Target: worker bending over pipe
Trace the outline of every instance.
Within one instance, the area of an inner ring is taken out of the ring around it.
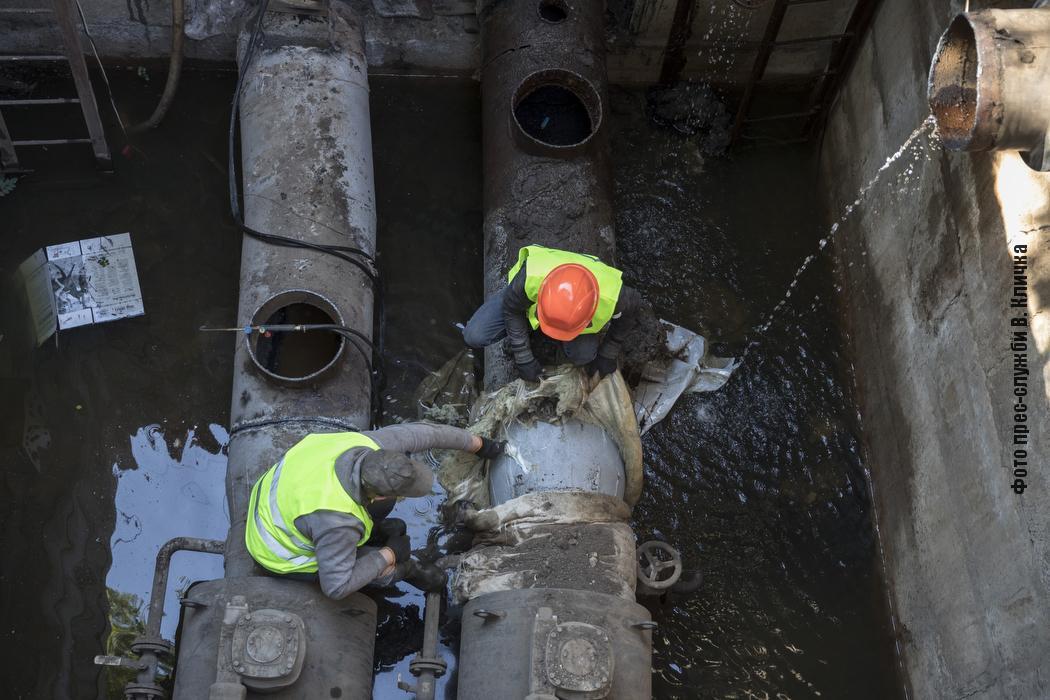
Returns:
[[[459,449],[491,460],[502,452],[504,445],[451,426],[418,423],[390,426],[367,432],[310,433],[287,451],[281,460],[262,475],[251,491],[245,539],[247,549],[258,565],[275,574],[301,580],[319,581],[325,596],[339,600],[367,585],[385,586],[403,579],[424,591],[441,589],[445,582],[444,572],[431,565],[421,565],[413,559],[404,521],[387,517],[399,497],[420,497],[431,493],[434,479],[432,469],[405,454],[435,449]]]
[[[517,262],[508,273],[509,286],[489,298],[472,316],[463,330],[466,345],[480,349],[507,337],[517,370],[525,380],[538,381],[542,375],[542,366],[533,355],[529,340],[529,331],[538,329],[546,336],[560,342],[565,356],[576,366],[586,365],[588,374],[608,375],[615,371],[624,340],[637,321],[643,302],[638,292],[622,283],[622,271],[602,263],[597,257],[535,245],[521,248]]]

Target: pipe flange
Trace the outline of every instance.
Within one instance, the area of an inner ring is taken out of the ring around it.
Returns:
[[[163,700],[166,696],[166,692],[160,685],[153,683],[127,683],[124,688],[124,695],[127,700],[145,700],[155,698]]]
[[[305,625],[301,617],[291,612],[271,609],[260,609],[241,616],[234,628],[231,643],[231,663],[235,671],[241,676],[243,684],[251,689],[266,692],[289,686],[297,680],[302,670],[306,646]]]
[[[441,658],[430,658],[416,657],[409,663],[409,670],[412,675],[417,677],[426,672],[432,672],[435,678],[439,678],[444,675],[447,669],[447,662]]]
[[[146,653],[152,653],[158,655],[167,655],[171,653],[173,647],[172,643],[160,637],[139,637],[134,640],[131,645],[131,651],[141,656]]]

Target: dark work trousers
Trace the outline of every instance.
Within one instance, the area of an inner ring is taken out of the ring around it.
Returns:
[[[503,296],[509,292],[510,287],[505,287],[502,291],[486,300],[475,312],[463,329],[464,342],[469,346],[478,350],[504,339],[507,334],[503,316]],[[582,334],[571,341],[558,343],[568,361],[577,366],[583,366],[596,358],[600,343],[600,334]]]

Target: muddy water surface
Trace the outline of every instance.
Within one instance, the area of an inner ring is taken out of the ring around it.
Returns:
[[[136,152],[131,160],[118,156],[114,174],[98,173],[86,146],[23,152],[23,165],[37,169],[0,200],[0,260],[4,282],[0,358],[3,469],[0,508],[4,552],[0,582],[0,637],[7,656],[2,674],[5,698],[119,698],[120,679],[101,674],[91,661],[97,653],[127,653],[127,644],[141,629],[157,547],[175,534],[223,538],[229,522],[224,503],[225,449],[231,379],[232,338],[197,333],[198,325],[235,320],[239,239],[226,214],[224,151],[226,108],[234,74],[187,71],[170,116],[157,131],[135,138]],[[130,231],[146,313],[142,317],[68,330],[34,350],[24,332],[24,312],[8,282],[11,269],[42,246]],[[175,592],[197,579],[222,575],[220,559],[184,552],[174,558],[163,632],[173,639],[178,611]],[[4,110],[12,132],[22,136],[52,137],[76,133],[78,123],[67,114],[38,109],[32,113]],[[115,69],[111,75],[119,103],[131,121],[149,114],[158,89],[131,70]],[[62,80],[30,75],[39,96],[64,94]],[[114,152],[124,145],[118,131],[109,129]]]
[[[199,324],[228,325],[236,311],[239,239],[227,216],[224,138],[232,74],[189,71],[173,112],[160,130],[135,141],[142,152],[109,175],[95,174],[86,152],[52,153],[0,203],[0,263],[6,272],[40,246],[106,233],[131,232],[147,311],[144,317],[66,332],[37,350],[25,348],[15,296],[5,290],[0,358],[3,474],[0,508],[4,553],[0,579],[0,634],[10,657],[2,677],[10,698],[120,698],[115,682],[92,667],[91,658],[133,636],[148,588],[156,546],[175,534],[221,537],[228,521],[222,494],[233,338],[196,333]],[[801,285],[788,311],[732,383],[718,394],[692,398],[645,439],[649,488],[635,515],[639,536],[668,539],[706,576],[703,587],[692,597],[653,603],[656,618],[655,697],[896,697],[898,688],[875,556],[868,495],[836,317],[831,270],[818,263]],[[663,317],[708,334],[737,352],[819,237],[822,220],[809,187],[814,180],[806,152],[775,150],[704,162],[689,140],[649,125],[642,93],[615,92],[612,100],[620,262]],[[386,282],[386,422],[416,418],[412,395],[417,383],[461,348],[458,328],[481,300],[480,100],[475,82],[376,78],[371,81],[381,264]],[[422,640],[422,595],[405,585],[381,604],[375,697],[406,698],[395,686]],[[416,546],[443,537],[433,514],[438,498],[399,504]],[[114,81],[122,109],[144,116],[157,90],[130,71],[118,71]],[[204,555],[179,554],[168,596],[194,579],[219,575],[218,561]],[[455,623],[441,638],[454,671]],[[443,680],[439,697],[454,698],[454,672]],[[166,620],[165,635],[173,635],[176,605]]]
[[[644,439],[647,473],[646,491],[634,514],[638,537],[667,539],[705,576],[701,589],[690,597],[651,605],[662,627],[655,639],[654,695],[663,698],[722,697],[800,698],[805,697],[894,698],[902,695],[880,574],[851,376],[838,323],[837,291],[828,259],[820,257],[801,279],[781,314],[727,386],[715,393],[689,397]],[[651,126],[645,92],[613,92],[618,251],[627,280],[645,294],[664,318],[706,334],[723,354],[740,354],[760,321],[781,298],[802,260],[816,251],[826,229],[813,187],[817,179],[809,149],[773,148],[739,152],[728,158],[704,160],[692,139]]]

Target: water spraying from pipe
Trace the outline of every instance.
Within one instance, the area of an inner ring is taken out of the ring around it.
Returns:
[[[764,335],[770,328],[791,297],[801,277],[818,256],[834,239],[842,225],[846,223],[872,190],[882,179],[885,173],[899,160],[911,151],[920,138],[929,134],[930,128],[935,122],[934,116],[930,115],[916,128],[895,152],[889,156],[863,187],[859,190],[856,198],[845,207],[841,216],[831,225],[828,235],[818,241],[818,251],[806,257],[796,271],[783,296],[780,300],[765,317],[763,321],[753,329],[753,333],[758,336]],[[760,337],[750,340],[740,360],[741,365],[745,362],[754,347],[760,344]]]

